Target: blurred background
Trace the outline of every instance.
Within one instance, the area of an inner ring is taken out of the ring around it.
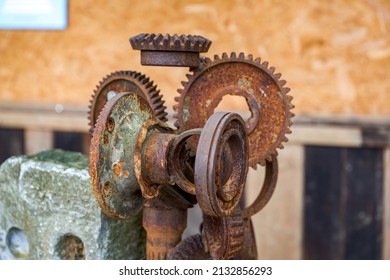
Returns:
[[[124,70],[141,71],[155,81],[164,97],[170,115],[180,88],[188,69],[140,66],[140,53],[131,49],[128,39],[140,33],[198,34],[214,41],[206,57],[225,52],[243,52],[266,60],[280,72],[290,88],[296,115],[289,142],[279,153],[279,180],[274,196],[264,210],[253,217],[260,259],[390,259],[390,0],[337,0],[326,1],[304,0],[289,1],[253,0],[209,0],[205,1],[163,0],[83,0],[64,0],[65,25],[58,27],[15,27],[0,24],[0,162],[13,155],[32,154],[44,149],[57,148],[88,153],[89,143],[87,113],[90,97],[101,79],[113,71]],[[263,167],[256,171],[251,171],[247,191],[247,204],[260,192]],[[12,1],[22,5],[23,0],[2,0],[0,4],[0,17],[16,11],[9,8]],[[226,110],[245,112],[246,103],[224,102]],[[49,5],[54,1],[28,0],[39,5]]]

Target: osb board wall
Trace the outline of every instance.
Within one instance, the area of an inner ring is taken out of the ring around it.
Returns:
[[[180,81],[185,80],[187,69],[144,67],[139,64],[139,53],[131,50],[128,40],[130,36],[145,32],[189,34],[201,34],[214,42],[207,56],[233,51],[249,53],[267,60],[281,72],[291,88],[297,113],[305,114],[374,115],[390,115],[390,0],[338,0],[326,1],[308,0],[286,1],[256,0],[237,1],[215,0],[194,1],[172,0],[134,0],[130,1],[118,0],[69,0],[69,27],[63,31],[0,31],[0,102],[66,103],[86,106],[95,86],[101,78],[112,71],[129,69],[143,72],[151,77],[159,86],[169,107],[173,104],[177,89],[181,87]],[[229,109],[235,109],[236,104],[228,104]]]

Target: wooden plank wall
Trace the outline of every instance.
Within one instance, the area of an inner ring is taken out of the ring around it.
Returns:
[[[383,211],[383,150],[378,148],[342,148],[307,146],[305,150],[305,179],[304,206],[303,259],[382,259],[382,243],[383,237],[382,233]]]
[[[384,204],[384,210],[383,233],[383,258],[389,260],[390,258],[390,207],[388,203],[389,203],[390,199],[390,174],[389,169],[390,171],[390,148],[386,148],[384,155],[384,196],[383,198],[385,203]]]

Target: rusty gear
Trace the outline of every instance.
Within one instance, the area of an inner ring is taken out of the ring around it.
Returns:
[[[260,58],[253,59],[252,55],[245,56],[242,52],[238,56],[233,52],[229,57],[225,52],[221,57],[215,56],[213,61],[208,58],[204,59],[199,68],[195,69],[192,75],[187,75],[188,81],[182,83],[184,88],[177,91],[181,94],[174,99],[177,103],[174,107],[176,121],[175,125],[180,133],[189,129],[203,127],[206,122],[225,95],[236,95],[245,97],[246,101],[251,112],[251,116],[246,122],[249,141],[249,165],[255,169],[257,164],[265,165],[266,160],[271,161],[273,155],[277,154],[276,148],[283,148],[283,142],[288,141],[286,134],[291,133],[290,127],[292,123],[290,119],[295,115],[290,111],[294,107],[291,103],[292,97],[287,94],[291,89],[284,87],[286,81],[280,80],[281,74],[274,74],[275,67],[268,67],[268,62],[261,63]],[[189,142],[189,147],[192,151],[196,150],[196,143]]]
[[[204,37],[197,35],[179,35],[175,34],[173,35],[165,34],[143,33],[132,37],[131,36],[130,41],[131,45],[134,50],[140,50],[163,51],[172,51],[195,52],[207,52],[212,42]]]
[[[140,34],[130,38],[130,43],[133,49],[141,51],[141,65],[162,66],[190,67],[195,68],[199,66],[200,62],[199,52],[207,52],[211,44],[211,41],[201,36],[195,35],[169,35],[155,34]]]
[[[256,244],[256,240],[253,225],[251,218],[247,219],[244,218],[244,241],[241,252],[240,252],[239,256],[241,260],[257,260],[258,258],[257,248]]]
[[[135,92],[142,95],[148,102],[151,107],[156,118],[162,121],[167,121],[164,103],[160,92],[150,79],[141,73],[133,71],[118,71],[110,74],[103,78],[103,79],[96,88],[91,98],[88,114],[90,133],[92,133],[99,114],[110,97],[109,96],[110,92],[114,93],[131,92]]]
[[[234,258],[242,250],[245,238],[244,235],[245,228],[244,227],[244,221],[239,208],[236,208],[232,215],[227,217],[215,217],[204,214],[203,217],[203,232],[207,245],[208,250],[212,258],[218,260],[225,260]]]

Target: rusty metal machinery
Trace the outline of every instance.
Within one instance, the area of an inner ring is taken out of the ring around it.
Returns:
[[[100,208],[109,216],[123,220],[143,210],[143,225],[147,233],[146,259],[257,259],[257,252],[251,216],[257,213],[268,203],[275,189],[278,171],[276,148],[283,148],[283,142],[287,141],[286,134],[291,133],[292,103],[284,80],[280,80],[280,74],[274,74],[275,69],[259,59],[239,54],[216,56],[212,59],[200,57],[200,53],[208,51],[211,41],[201,36],[183,35],[140,34],[129,39],[133,49],[141,51],[141,65],[190,67],[191,74],[187,75],[189,81],[183,82],[174,106],[176,130],[168,126],[164,103],[159,91],[150,79],[138,72],[124,71],[111,73],[98,85],[92,97],[89,115],[92,136],[90,152],[90,173],[93,190]],[[251,205],[244,209],[240,208],[240,201],[245,187],[248,167],[257,168],[258,164],[265,166],[265,179],[257,197]],[[237,113],[213,112],[225,95],[241,96],[246,99],[251,115],[246,121]],[[187,209],[198,203],[203,213],[202,232],[182,240],[182,234],[187,224]]]

